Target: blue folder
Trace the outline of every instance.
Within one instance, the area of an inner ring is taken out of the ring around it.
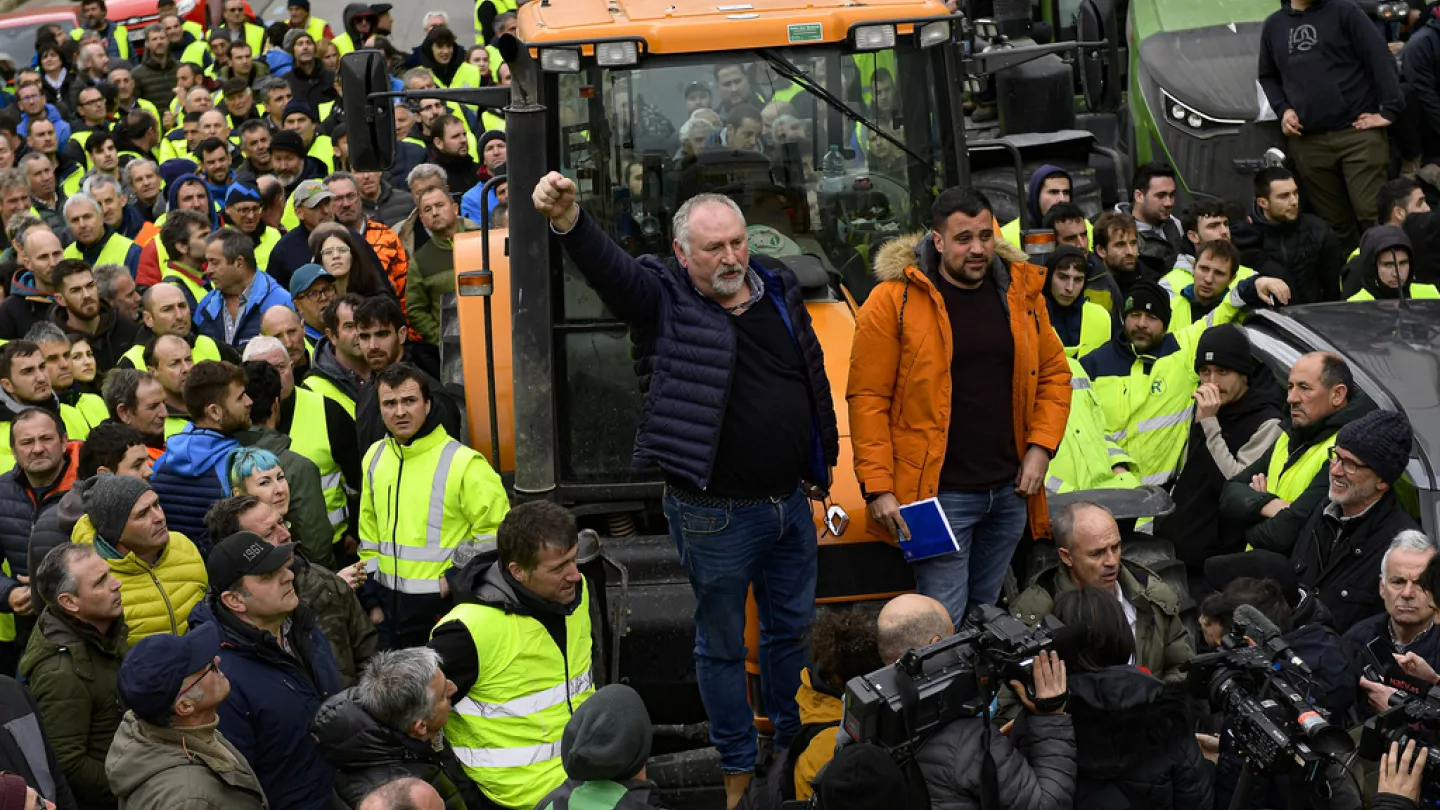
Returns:
[[[899,507],[900,514],[910,531],[910,540],[900,540],[899,545],[907,561],[914,562],[958,551],[958,543],[937,499],[932,497]]]

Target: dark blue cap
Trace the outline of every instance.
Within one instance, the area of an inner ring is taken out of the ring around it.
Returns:
[[[125,657],[119,673],[118,686],[122,702],[140,718],[155,725],[167,726],[172,716],[174,704],[186,677],[199,671],[212,662],[221,649],[220,627],[213,620],[191,629],[184,637],[165,634],[148,636],[140,640]]]

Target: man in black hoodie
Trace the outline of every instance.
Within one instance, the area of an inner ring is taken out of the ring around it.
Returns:
[[[1292,305],[1340,300],[1340,276],[1345,256],[1334,233],[1325,221],[1314,215],[1301,212],[1298,186],[1294,175],[1284,168],[1266,168],[1255,175],[1254,184],[1255,201],[1247,223],[1232,223],[1232,242],[1241,253],[1241,263],[1262,275],[1283,278],[1292,289]],[[1377,198],[1372,190],[1372,202]]]
[[[1253,357],[1246,333],[1229,323],[1208,329],[1199,340],[1195,364],[1201,383],[1194,395],[1196,406],[1182,469],[1172,493],[1177,509],[1156,521],[1156,535],[1172,540],[1193,579],[1200,579],[1205,561],[1212,555],[1244,551],[1243,526],[1223,521],[1215,509],[1225,483],[1263,455],[1281,434],[1281,397],[1270,369]]]
[[[1345,254],[1356,248],[1361,231],[1375,221],[1377,194],[1387,175],[1390,151],[1384,128],[1397,121],[1404,107],[1396,63],[1380,34],[1357,3],[1338,0],[1285,0],[1284,5],[1265,20],[1261,34],[1258,80],[1288,139],[1287,148],[1295,162],[1316,212],[1335,229]]]
[[[1348,301],[1387,300],[1418,298],[1440,298],[1440,293],[1434,285],[1414,283],[1412,257],[1414,253],[1410,239],[1402,228],[1391,226],[1378,226],[1367,231],[1362,238],[1360,252],[1351,272],[1357,289],[1348,297]]]

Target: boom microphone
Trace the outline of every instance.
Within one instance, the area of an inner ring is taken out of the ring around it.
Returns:
[[[1235,609],[1232,622],[1244,630],[1244,635],[1271,653],[1273,657],[1284,661],[1306,675],[1312,674],[1311,669],[1290,647],[1284,640],[1279,628],[1266,616],[1252,605],[1242,604]]]

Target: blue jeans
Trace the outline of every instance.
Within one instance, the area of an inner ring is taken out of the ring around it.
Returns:
[[[945,606],[958,629],[971,605],[994,604],[998,599],[1004,576],[1027,522],[1027,501],[1009,485],[990,491],[966,492],[939,492],[938,499],[957,541],[959,551],[913,563],[918,591],[939,601]]]
[[[757,748],[752,709],[747,699],[745,625],[747,591],[753,585],[759,614],[761,695],[765,708],[777,731],[777,746],[785,747],[801,726],[795,698],[802,670],[810,664],[806,640],[813,615],[817,568],[817,541],[809,499],[799,489],[790,496],[755,505],[708,508],[684,502],[667,490],[663,505],[669,528],[695,595],[696,668],[699,691],[709,719],[711,739],[720,754],[722,769],[728,774],[754,772]]]

